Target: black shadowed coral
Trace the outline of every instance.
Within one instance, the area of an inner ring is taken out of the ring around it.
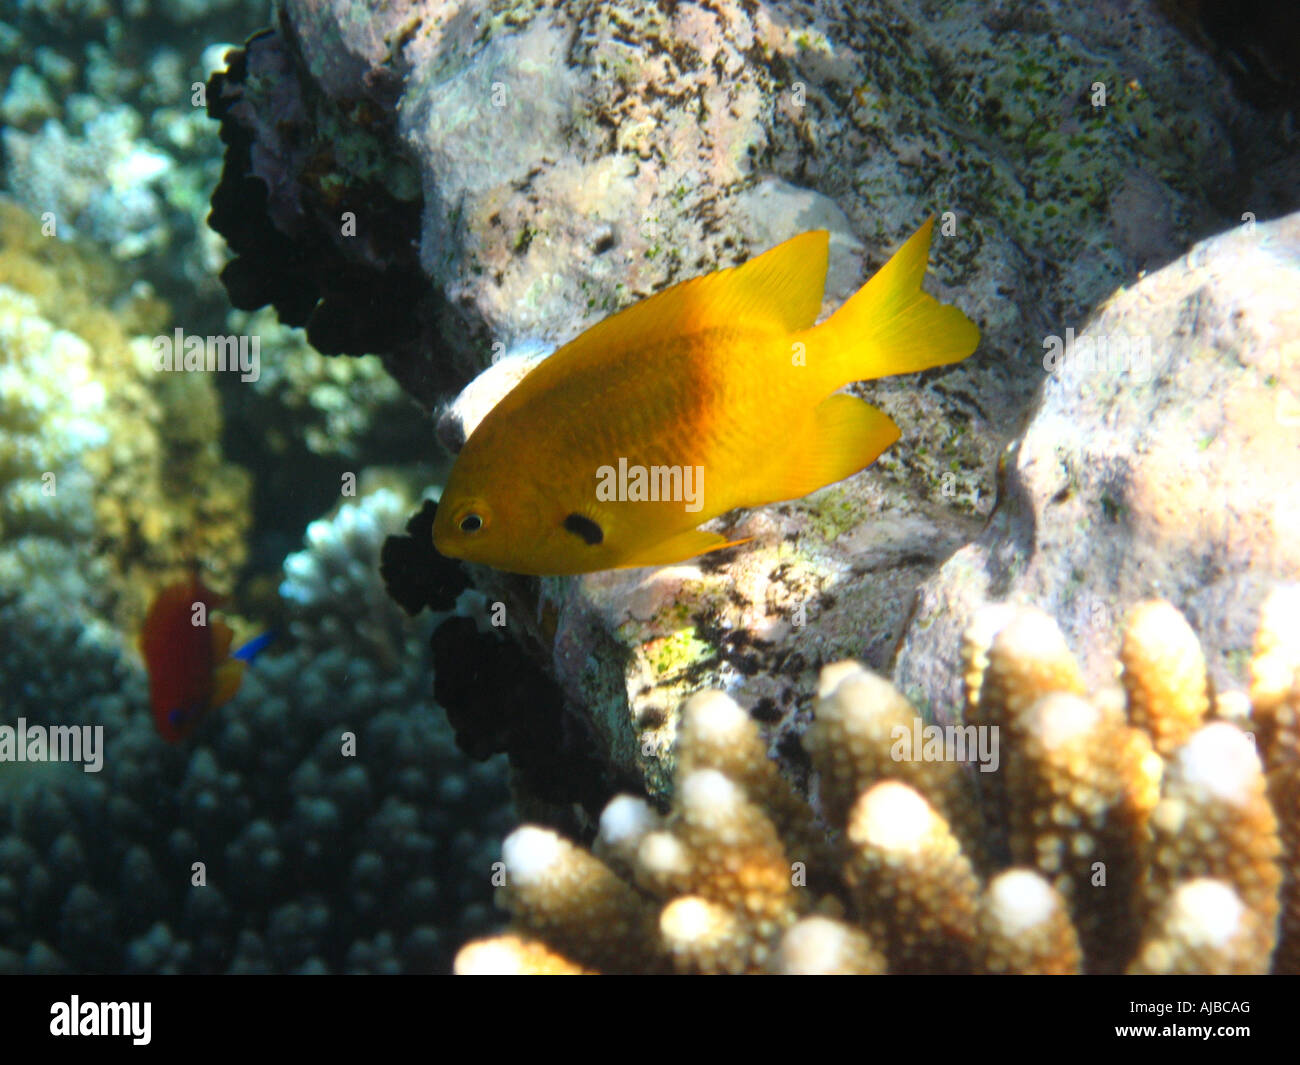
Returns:
[[[1088,692],[1054,621],[1035,609],[999,606],[975,619],[962,646],[967,723],[996,724],[1002,739],[997,771],[969,774],[955,764],[890,758],[890,730],[917,715],[891,685],[851,662],[824,668],[814,720],[804,739],[819,779],[815,804],[800,799],[768,762],[757,725],[733,700],[719,692],[698,693],[683,705],[673,803],[666,816],[625,795],[607,805],[590,853],[546,829],[525,825],[505,842],[506,883],[497,896],[512,917],[507,934],[473,942],[457,955],[457,972],[998,973],[1263,973],[1297,971],[1300,756],[1295,734],[1300,688],[1300,589],[1285,586],[1265,603],[1256,640],[1250,696],[1208,693],[1199,646],[1182,616],[1166,603],[1142,603],[1129,614],[1122,635],[1120,687]]]

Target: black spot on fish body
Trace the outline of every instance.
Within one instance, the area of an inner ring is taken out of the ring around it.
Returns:
[[[575,512],[566,517],[563,524],[566,530],[582,538],[587,545],[594,546],[603,542],[603,531],[600,525],[591,519],[581,514]]]

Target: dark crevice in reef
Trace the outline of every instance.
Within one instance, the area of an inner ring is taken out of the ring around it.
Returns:
[[[226,147],[222,176],[213,196],[209,225],[225,238],[235,256],[220,275],[234,306],[249,311],[270,303],[285,324],[303,327],[312,346],[326,355],[378,354],[402,387],[430,410],[441,394],[462,384],[447,367],[435,322],[446,303],[419,263],[419,234],[423,200],[414,169],[405,157],[388,111],[368,100],[328,101],[318,92],[283,35],[285,28],[262,30],[228,55],[228,69],[213,75],[207,86],[208,115],[221,123],[220,136]]]
[[[1300,5],[1293,0],[1161,0],[1161,8],[1185,34],[1210,53],[1229,75],[1243,98],[1259,108],[1300,107]]]
[[[616,792],[641,790],[635,781],[611,779],[587,725],[572,711],[555,681],[517,644],[494,633],[480,633],[473,619],[451,616],[433,634],[435,700],[446,710],[459,747],[472,758],[482,761],[501,751],[507,754],[515,780],[515,793],[551,807],[543,816],[561,830],[581,839],[590,824],[564,815],[565,809],[581,806],[593,820]],[[415,615],[426,607],[436,611],[449,610],[469,583],[463,565],[438,554],[431,543],[436,504],[428,501],[408,523],[405,535],[388,537],[382,550],[381,571],[390,596],[409,614]]]
[[[417,170],[404,155],[390,116],[395,110],[381,99],[325,100],[299,59],[289,26],[253,35],[208,82],[208,115],[219,121],[226,154],[209,221],[236,253],[221,275],[233,305],[248,311],[270,303],[285,324],[305,327],[310,344],[328,355],[378,354],[401,386],[427,408],[463,383],[439,341],[437,323],[447,303],[419,266],[419,233],[424,204]],[[617,789],[605,768],[592,735],[543,668],[518,644],[459,616],[444,621],[433,637],[435,698],[446,710],[460,749],[479,761],[505,751],[519,793],[546,807],[556,827],[577,834],[590,825],[571,812],[580,808],[595,816]],[[408,523],[408,536],[388,538],[380,565],[390,595],[409,613],[449,610],[469,583],[463,566],[434,552],[431,534],[435,506],[430,503]],[[394,90],[390,83],[367,85],[379,97]]]

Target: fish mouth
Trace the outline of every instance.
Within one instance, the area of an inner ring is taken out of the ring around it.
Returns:
[[[455,548],[460,546],[454,537],[448,535],[445,530],[440,530],[435,527],[432,538],[433,546],[438,553],[446,557],[459,559],[463,557],[463,553]]]
[[[433,539],[433,546],[438,553],[446,557],[458,557],[456,553],[448,549],[448,546],[436,535]]]

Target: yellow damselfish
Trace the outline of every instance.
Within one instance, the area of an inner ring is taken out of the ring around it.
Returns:
[[[677,284],[599,322],[538,365],[483,418],[456,459],[439,504],[432,535],[440,553],[520,574],[557,575],[673,563],[741,542],[695,527],[727,511],[800,497],[864,469],[900,436],[889,416],[839,389],[854,381],[904,374],[959,361],[975,351],[979,330],[958,308],[940,303],[921,290],[933,224],[930,218],[866,284],[825,321],[817,325],[828,261],[828,235],[824,230],[802,233],[746,263]]]

